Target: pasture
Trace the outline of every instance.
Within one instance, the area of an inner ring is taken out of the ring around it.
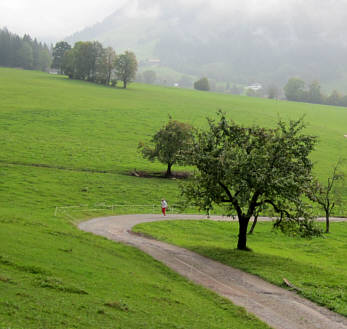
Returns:
[[[210,328],[236,328],[263,327],[260,323],[243,311],[204,289],[192,285],[140,252],[78,231],[74,225],[77,221],[104,213],[75,213],[74,218],[54,217],[55,206],[111,204],[157,204],[163,196],[172,204],[179,200],[178,182],[174,180],[139,178],[128,175],[134,169],[155,172],[166,170],[164,165],[143,160],[137,150],[138,141],[147,141],[168,119],[169,113],[175,119],[188,122],[200,128],[206,125],[206,116],[213,117],[218,109],[222,109],[237,122],[273,126],[279,116],[286,120],[304,115],[308,125],[307,132],[318,136],[320,141],[312,157],[316,164],[316,174],[325,180],[331,167],[341,155],[347,155],[347,139],[343,138],[347,125],[347,109],[343,108],[277,101],[134,84],[127,89],[114,89],[37,72],[0,68],[0,283],[0,327],[25,328],[67,327],[92,328],[101,322],[106,329],[116,322],[119,328],[200,328],[202,323],[211,323]],[[346,215],[347,205],[337,210],[336,215]],[[140,209],[129,207],[122,212],[133,213]],[[342,193],[347,199],[347,188]],[[187,169],[174,167],[174,171]]]

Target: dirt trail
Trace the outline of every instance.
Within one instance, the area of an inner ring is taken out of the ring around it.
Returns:
[[[192,281],[206,287],[227,298],[237,305],[244,307],[249,312],[254,314],[273,328],[284,329],[347,329],[347,318],[341,316],[315,304],[291,292],[271,284],[255,276],[222,264],[182,248],[134,234],[130,232],[131,228],[138,223],[149,222],[161,220],[186,219],[200,219],[206,217],[195,215],[169,215],[164,218],[160,215],[126,215],[93,219],[79,224],[79,229],[106,237],[112,240],[128,244],[140,249]],[[213,216],[212,220],[227,220],[223,217]],[[346,219],[335,219],[339,221]]]

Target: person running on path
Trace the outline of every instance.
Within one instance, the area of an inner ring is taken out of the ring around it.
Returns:
[[[161,205],[162,213],[165,217],[166,215],[166,209],[168,205],[165,199],[162,199],[161,201]]]

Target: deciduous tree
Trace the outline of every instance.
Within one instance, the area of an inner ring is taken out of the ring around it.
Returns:
[[[146,145],[142,142],[139,143],[138,147],[144,157],[152,161],[156,159],[167,165],[166,177],[170,177],[172,173],[171,169],[174,164],[183,162],[180,154],[188,149],[192,135],[192,127],[188,124],[174,120],[170,118],[169,122],[163,127],[152,137],[151,142],[152,145]]]
[[[135,55],[133,52],[127,51],[125,53],[118,56],[115,61],[115,69],[117,78],[123,82],[123,87],[126,88],[128,84],[129,83],[135,79],[138,66],[137,60]]]
[[[115,65],[116,54],[113,48],[109,47],[105,49],[103,49],[103,50],[98,58],[97,63],[97,68],[96,81],[103,84],[108,85],[106,86],[110,85],[112,73],[114,69]]]
[[[306,100],[305,89],[305,82],[302,80],[298,78],[290,78],[284,88],[285,95],[288,100],[295,101],[304,101]]]
[[[205,77],[204,77],[200,79],[195,82],[194,83],[194,88],[198,90],[207,91],[211,90],[210,89],[210,87],[209,80]]]
[[[321,87],[319,82],[317,81],[313,81],[309,86],[308,95],[308,97],[307,101],[311,103],[320,104],[324,103],[323,102],[323,96],[321,92]]]
[[[63,61],[64,55],[66,52],[67,51],[71,49],[71,48],[70,44],[64,41],[57,42],[53,49],[53,57],[52,68],[58,69],[60,73],[63,73]]]
[[[280,216],[287,219],[298,220],[298,210],[302,204],[301,198],[311,180],[312,163],[308,157],[315,144],[315,137],[302,134],[303,124],[302,120],[292,121],[287,124],[280,121],[275,129],[267,129],[256,126],[244,127],[226,119],[225,115],[220,111],[218,122],[208,119],[209,129],[197,133],[190,149],[186,154],[186,160],[198,170],[192,182],[183,187],[183,195],[186,201],[194,204],[207,211],[213,208],[215,204],[225,204],[230,215],[236,212],[239,222],[238,249],[247,250],[246,240],[248,223],[251,217],[258,214],[258,209],[269,204]]]
[[[312,187],[309,191],[308,195],[312,201],[317,202],[323,209],[325,213],[326,219],[326,228],[325,232],[329,234],[330,226],[330,216],[336,204],[339,204],[341,201],[341,196],[336,186],[339,181],[342,182],[344,181],[344,177],[343,173],[338,172],[340,161],[338,161],[334,167],[330,176],[327,180],[327,183],[325,184],[320,183],[318,180],[314,180]]]
[[[149,84],[153,84],[156,80],[156,72],[152,70],[147,70],[145,71],[144,71],[142,75],[144,83]]]

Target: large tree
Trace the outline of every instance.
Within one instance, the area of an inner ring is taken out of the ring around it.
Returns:
[[[101,56],[99,56],[97,63],[97,70],[96,81],[105,85],[109,86],[110,84],[112,73],[114,69],[115,64],[116,54],[113,48],[109,47],[105,49],[103,49]]]
[[[71,49],[65,52],[62,60],[61,69],[62,73],[66,75],[71,79],[75,79],[76,63],[77,60],[75,54],[75,49]]]
[[[287,99],[291,101],[306,101],[307,97],[305,89],[305,82],[302,80],[298,78],[290,78],[287,83],[284,87],[284,92]]]
[[[140,142],[138,147],[144,157],[152,161],[157,160],[167,165],[166,177],[170,177],[172,173],[171,169],[174,164],[183,162],[182,161],[181,153],[188,150],[192,135],[192,127],[188,124],[174,120],[170,118],[169,122],[164,126],[152,137],[151,142],[152,145],[146,145],[142,142]]]
[[[126,51],[125,53],[118,56],[115,61],[115,69],[117,78],[123,82],[123,87],[126,88],[128,83],[134,80],[136,76],[138,65],[136,57],[134,53],[129,51]]]
[[[75,74],[74,78],[78,79],[91,81],[95,81],[96,75],[96,70],[97,62],[102,54],[103,49],[101,43],[95,41],[93,42],[80,42],[82,41],[76,43],[74,47],[75,67]]]
[[[64,41],[57,42],[53,49],[53,57],[52,68],[54,68],[58,69],[60,73],[63,73],[63,61],[64,55],[67,51],[71,49],[71,48],[70,44]]]
[[[195,137],[192,146],[186,156],[188,163],[196,167],[197,171],[194,179],[183,188],[183,194],[186,200],[208,211],[216,204],[226,204],[228,215],[237,213],[239,224],[238,249],[247,250],[246,240],[248,223],[251,217],[258,214],[258,210],[266,205],[271,205],[276,212],[282,217],[290,219],[299,219],[296,211],[302,204],[301,198],[311,181],[311,172],[312,164],[308,157],[315,145],[315,137],[302,134],[303,125],[302,120],[292,121],[288,124],[280,121],[275,129],[267,129],[256,126],[244,127],[226,119],[225,115],[219,111],[219,122],[208,119],[209,127],[208,131],[199,131]]]

